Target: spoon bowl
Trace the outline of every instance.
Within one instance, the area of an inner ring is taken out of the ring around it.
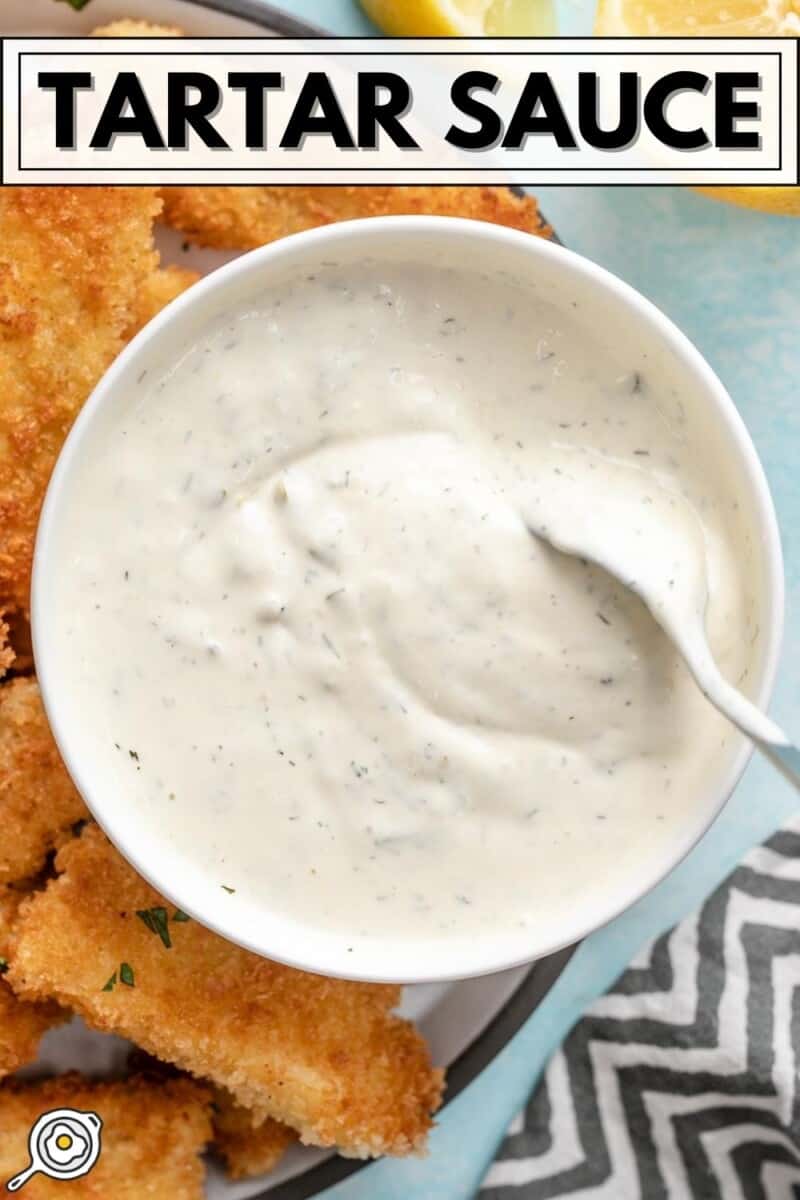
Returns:
[[[674,645],[706,698],[734,725],[800,790],[800,754],[782,730],[722,675],[708,643],[704,620],[708,597],[708,585],[703,527],[692,508],[680,494],[649,480],[643,494],[637,470],[626,464],[603,461],[604,475],[610,485],[604,491],[587,493],[582,475],[573,471],[574,454],[562,454],[550,467],[547,486],[537,493],[528,518],[530,531],[562,553],[596,564],[639,597]]]

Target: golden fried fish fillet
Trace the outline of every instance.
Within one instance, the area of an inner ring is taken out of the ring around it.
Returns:
[[[14,674],[32,673],[33,667],[33,655],[30,623],[28,617],[18,608],[11,607],[3,611],[1,619],[3,628],[0,629],[0,662],[4,651],[8,659],[5,669],[13,669]],[[4,672],[0,669],[0,679]]]
[[[152,272],[143,283],[138,295],[132,324],[126,335],[131,338],[159,312],[200,278],[199,273],[177,265],[169,265]]]
[[[20,880],[38,873],[44,866],[48,853],[64,840],[76,822],[88,817],[88,813],[63,764],[48,725],[36,680],[32,677],[18,677],[0,686],[0,883]]]
[[[35,530],[46,485],[67,430],[92,388],[119,351],[134,320],[140,288],[157,265],[151,230],[160,205],[155,189],[145,188],[0,187],[0,607],[28,612],[30,573]]]
[[[268,1173],[276,1166],[288,1147],[298,1139],[297,1132],[269,1117],[261,1120],[250,1110],[240,1106],[226,1089],[214,1088],[212,1101],[213,1147],[225,1166],[229,1178],[236,1179],[248,1178]],[[155,1058],[138,1047],[132,1047],[127,1062],[129,1072],[156,1081],[161,1079],[183,1077],[175,1066]]]
[[[150,274],[139,293],[136,315],[127,336],[132,337],[173,299],[179,295],[200,278],[199,273],[171,264]],[[120,19],[92,30],[90,37],[109,38],[155,38],[184,36],[184,30],[174,26],[152,24],[146,21],[133,19]]]
[[[442,1090],[442,1072],[432,1068],[424,1041],[410,1023],[392,1014],[400,988],[321,978],[274,963],[233,945],[193,921],[168,921],[170,948],[139,914],[159,907],[174,912],[128,865],[94,824],[61,849],[55,864],[60,876],[23,905],[15,930],[15,944],[8,978],[18,995],[30,999],[52,998],[80,1013],[93,1027],[127,1036],[148,1052],[225,1088],[258,1119],[268,1115],[298,1130],[302,1140],[360,1157],[421,1152]]]
[[[16,655],[11,642],[10,632],[9,611],[4,608],[0,610],[0,680],[14,664]]]
[[[164,220],[200,245],[226,249],[250,249],[293,233],[334,222],[364,217],[406,214],[459,216],[496,223],[544,237],[551,234],[532,196],[518,196],[505,187],[475,186],[326,186],[312,187],[296,186],[179,186],[163,188]]]
[[[48,1029],[63,1022],[67,1016],[54,1002],[31,1003],[17,998],[3,977],[0,978],[0,1076],[5,1076],[37,1058],[40,1039]],[[0,976],[5,976],[12,942],[12,929],[24,892],[7,886],[0,887]]]
[[[248,1178],[268,1173],[276,1166],[288,1147],[298,1139],[297,1132],[269,1117],[261,1120],[250,1110],[240,1106],[226,1089],[214,1088],[212,1101],[213,1147],[225,1166],[229,1178],[236,1179]],[[129,1072],[157,1081],[161,1079],[183,1077],[176,1067],[148,1054],[139,1047],[132,1047],[127,1062]]]
[[[28,1134],[35,1121],[46,1112],[65,1107],[98,1114],[102,1121],[100,1156],[91,1171],[80,1179],[66,1181],[35,1175],[23,1188],[27,1200],[128,1200],[202,1200],[204,1193],[204,1166],[200,1156],[211,1135],[209,1090],[194,1081],[182,1078],[155,1083],[134,1077],[116,1082],[92,1082],[72,1073],[32,1084],[6,1080],[0,1087],[0,1178],[6,1180],[24,1168],[28,1161]]]
[[[253,1112],[237,1104],[227,1091],[219,1089],[215,1092],[213,1108],[214,1148],[223,1161],[229,1177],[236,1180],[266,1174],[275,1167],[290,1145],[296,1141],[298,1136],[294,1130],[269,1117],[262,1121],[254,1120]]]

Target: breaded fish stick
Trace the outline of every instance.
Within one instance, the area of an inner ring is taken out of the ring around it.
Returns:
[[[229,1178],[240,1179],[266,1174],[276,1166],[290,1145],[298,1140],[297,1132],[269,1117],[260,1119],[250,1110],[240,1106],[226,1089],[214,1088],[212,1101],[213,1149],[224,1164]],[[128,1068],[131,1073],[156,1081],[160,1079],[182,1077],[177,1068],[156,1058],[137,1047],[133,1047],[128,1057]]]
[[[3,637],[5,637],[5,650],[0,652],[0,659],[4,653],[8,656],[7,669],[13,669],[15,674],[33,672],[33,656],[30,623],[26,614],[16,607],[9,607],[2,614],[2,624],[5,628],[5,634],[0,628],[0,646],[3,646]],[[0,679],[4,673],[0,669]]]
[[[15,946],[8,978],[17,993],[28,999],[53,998],[79,1012],[95,1028],[124,1035],[152,1054],[227,1089],[257,1117],[270,1116],[298,1130],[305,1143],[336,1147],[351,1156],[422,1152],[442,1087],[442,1073],[431,1067],[426,1045],[410,1023],[390,1013],[399,998],[399,988],[322,978],[273,963],[233,945],[193,921],[167,920],[168,948],[159,930],[173,909],[136,875],[94,824],[60,850],[55,864],[60,876],[23,905],[15,931]]]
[[[15,653],[10,641],[10,635],[9,612],[5,609],[0,609],[0,678],[1,680],[15,661]]]
[[[5,1076],[36,1059],[41,1038],[48,1029],[64,1022],[68,1015],[53,1002],[29,1003],[16,997],[4,978],[10,952],[13,926],[24,892],[4,886],[0,890],[0,1076]]]
[[[290,1145],[297,1140],[297,1132],[271,1118],[254,1122],[253,1113],[237,1104],[228,1092],[218,1089],[215,1093],[213,1106],[214,1148],[224,1162],[229,1177],[233,1179],[248,1178],[268,1173],[276,1166]]]
[[[64,1107],[97,1114],[102,1121],[100,1155],[91,1171],[83,1178],[67,1181],[36,1175],[23,1187],[26,1200],[150,1200],[203,1200],[205,1167],[200,1156],[211,1134],[209,1090],[196,1082],[183,1078],[155,1083],[133,1077],[119,1082],[92,1082],[72,1073],[32,1085],[8,1080],[0,1088],[0,1177],[4,1182],[24,1168],[28,1161],[28,1133],[38,1118],[49,1111]]]
[[[518,196],[505,187],[473,186],[324,186],[314,187],[296,186],[180,186],[163,188],[164,220],[200,245],[226,249],[250,249],[293,233],[334,222],[364,217],[406,214],[449,215],[488,221],[545,237],[551,234],[532,196]]]
[[[43,868],[48,853],[64,840],[75,823],[87,817],[88,813],[63,764],[48,725],[36,680],[31,677],[19,677],[0,686],[0,883],[11,882],[35,875]]]
[[[54,463],[71,423],[95,384],[121,348],[134,317],[134,306],[142,284],[158,263],[152,240],[152,225],[160,204],[154,188],[4,187],[0,189],[0,607],[29,611],[29,585],[34,536],[44,492]]]
[[[144,282],[137,296],[132,324],[126,332],[127,338],[131,338],[167,305],[181,294],[200,278],[199,273],[177,265],[168,265],[151,273]]]

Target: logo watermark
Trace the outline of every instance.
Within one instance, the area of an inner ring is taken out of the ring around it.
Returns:
[[[55,1180],[73,1180],[86,1175],[94,1166],[100,1154],[102,1119],[95,1113],[60,1107],[40,1116],[30,1131],[28,1142],[30,1162],[24,1169],[6,1183],[7,1192],[19,1191],[37,1172]]]

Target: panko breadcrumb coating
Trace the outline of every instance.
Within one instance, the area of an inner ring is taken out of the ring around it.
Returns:
[[[276,964],[237,947],[193,921],[169,922],[171,948],[136,913],[159,907],[175,911],[132,870],[95,825],[60,849],[56,862],[59,877],[23,904],[17,924],[8,981],[20,996],[30,999],[52,998],[80,1013],[93,1027],[128,1037],[148,1052],[228,1090],[257,1117],[270,1116],[298,1130],[304,1142],[337,1148],[347,1156],[402,1155],[424,1150],[432,1113],[440,1103],[443,1073],[431,1067],[425,1042],[411,1024],[390,1012],[399,1000],[400,988],[328,979]],[[130,982],[123,982],[123,963]]]
[[[4,978],[11,947],[13,926],[24,892],[5,885],[0,888],[0,1075],[5,1076],[36,1059],[41,1038],[48,1029],[66,1020],[66,1014],[54,1003],[30,1003],[17,998]]]
[[[214,1088],[212,1102],[213,1148],[225,1167],[228,1177],[234,1179],[250,1178],[268,1173],[275,1167],[290,1145],[298,1140],[297,1132],[270,1118],[260,1119],[250,1110],[239,1105],[225,1089]],[[183,1076],[176,1067],[153,1057],[137,1047],[132,1047],[127,1064],[130,1072],[155,1081]]]
[[[27,615],[34,536],[44,492],[63,439],[87,396],[124,344],[142,285],[157,264],[151,229],[160,204],[155,188],[0,187],[0,611],[15,607]]]
[[[294,1130],[268,1117],[265,1121],[254,1120],[253,1113],[237,1104],[227,1091],[218,1088],[214,1095],[214,1148],[223,1161],[229,1177],[236,1180],[266,1174],[276,1166],[290,1145],[296,1141],[298,1136]]]
[[[224,249],[250,249],[300,231],[335,222],[364,217],[409,214],[457,216],[496,223],[541,236],[550,236],[551,231],[542,218],[533,196],[518,196],[505,187],[475,186],[324,186],[312,187],[296,186],[179,186],[163,188],[164,220],[197,244]]]
[[[92,1082],[74,1073],[31,1084],[6,1080],[0,1087],[0,1177],[5,1180],[24,1169],[28,1161],[28,1133],[38,1117],[55,1108],[71,1108],[95,1113],[102,1119],[101,1152],[95,1166],[83,1178],[66,1181],[35,1175],[22,1189],[27,1200],[204,1200],[204,1169],[201,1154],[211,1134],[209,1089],[185,1077],[156,1083],[135,1077],[117,1082]]]
[[[15,657],[15,653],[10,641],[10,635],[9,612],[5,609],[0,609],[0,678],[1,680],[14,663]]]
[[[31,677],[19,677],[0,685],[0,883],[20,880],[38,873],[44,865],[48,854],[68,836],[75,823],[87,817],[88,813],[63,764],[48,725],[36,680]]]
[[[176,265],[170,265],[154,271],[145,279],[137,297],[133,321],[127,332],[127,337],[131,338],[155,316],[174,299],[181,294],[201,277],[198,272]]]
[[[29,619],[19,608],[8,609],[4,616],[4,621],[7,626],[7,643],[9,650],[13,655],[13,661],[10,665],[15,674],[30,673],[33,668],[33,655],[31,631]]]

